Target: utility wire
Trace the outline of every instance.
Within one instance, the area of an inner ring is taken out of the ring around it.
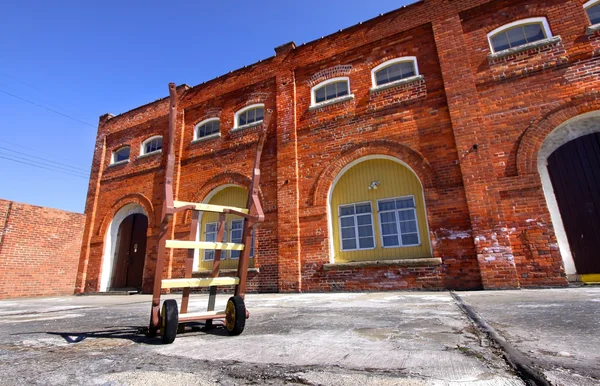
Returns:
[[[87,179],[89,178],[78,174],[75,174],[55,169],[46,167],[39,165],[30,163],[15,159],[5,157],[1,155],[0,154],[0,158],[3,159],[9,160],[14,162],[24,164],[35,167],[52,171],[59,173],[68,175],[81,178],[83,179]]]
[[[88,170],[80,168],[54,161],[44,158],[35,156],[25,153],[17,151],[4,147],[0,146],[0,149],[14,153],[15,153],[26,156],[27,157],[39,159],[43,161],[49,162],[55,164],[64,166],[68,168],[74,169],[74,171],[80,171],[88,174]],[[9,155],[12,156],[14,155]],[[36,162],[38,161],[33,161]]]
[[[34,148],[21,145],[20,144],[9,141],[0,138],[0,142],[2,142],[24,149],[33,151],[39,154],[45,155],[50,157],[54,157],[54,155],[40,151],[40,150]],[[62,158],[63,161],[66,161],[70,163],[74,163],[74,161],[66,159],[67,158]]]
[[[58,111],[29,100],[8,92],[4,90],[0,89],[0,93],[1,92],[13,97],[31,104],[44,109],[60,115],[73,120],[91,127],[96,128],[96,126],[78,119],[66,114],[62,113]]]

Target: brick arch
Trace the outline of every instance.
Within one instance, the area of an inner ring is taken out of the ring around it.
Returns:
[[[534,174],[538,172],[538,154],[544,142],[550,133],[562,124],[571,119],[580,115],[594,111],[600,110],[600,92],[594,92],[574,98],[546,113],[537,119],[530,125],[522,136],[517,152],[517,171],[519,175],[523,175]]]
[[[329,190],[335,178],[342,170],[345,166],[354,161],[367,156],[371,156],[382,155],[394,157],[408,165],[417,175],[423,186],[423,190],[434,188],[436,179],[434,169],[423,155],[407,146],[393,141],[374,141],[357,145],[343,153],[326,167],[317,180],[314,191],[313,200],[313,206],[323,206],[327,205],[328,195]]]
[[[142,194],[136,193],[132,193],[123,196],[113,203],[108,211],[103,218],[97,231],[96,235],[103,235],[105,234],[110,223],[118,211],[126,205],[133,203],[140,205],[146,212],[148,217],[148,229],[155,227],[155,217],[153,205],[149,199]]]

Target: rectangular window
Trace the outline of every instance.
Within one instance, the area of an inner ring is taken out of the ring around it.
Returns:
[[[418,246],[420,242],[414,197],[404,197],[381,200],[378,201],[378,209],[379,213],[382,242],[384,247],[395,247]]]
[[[354,250],[371,249],[375,247],[371,202],[363,203],[344,205],[339,206],[340,234],[342,249],[343,251]]]
[[[241,243],[242,241],[243,222],[242,218],[237,220],[232,220],[230,224],[230,243]],[[230,251],[230,259],[239,259],[241,251]]]
[[[215,242],[216,240],[218,223],[207,223],[205,227],[205,234],[204,241],[211,242]],[[204,260],[206,261],[210,261],[214,260],[215,252],[215,250],[204,250]]]

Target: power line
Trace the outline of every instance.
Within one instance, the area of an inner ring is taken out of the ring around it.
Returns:
[[[13,97],[31,104],[44,109],[60,115],[78,122],[91,127],[95,128],[97,127],[93,125],[78,119],[66,114],[60,112],[32,101],[18,96],[14,94],[8,92],[4,90],[0,89],[0,93],[1,92]]]
[[[3,149],[13,153],[15,153],[26,156],[32,158],[40,159],[40,160],[52,163],[59,165],[65,166],[69,168],[74,169],[77,171],[86,172],[87,174],[88,170],[76,167],[66,164],[61,163],[56,161],[54,161],[44,158],[35,156],[25,153],[17,151],[4,147],[0,146],[0,149]]]
[[[24,146],[20,144],[9,141],[2,139],[0,139],[0,142],[3,142],[11,145],[16,146],[20,148],[29,150],[34,151],[39,154],[42,154],[48,156],[53,157],[54,155],[47,153],[31,147]],[[66,158],[62,158],[64,161],[73,162],[72,160],[67,160]]]
[[[0,155],[0,158],[19,163],[35,167],[52,171],[59,173],[68,175],[81,178],[83,179],[87,179],[89,178],[78,174],[75,174],[55,169],[46,167],[39,165],[26,162],[25,162],[21,160],[4,157],[4,156]]]

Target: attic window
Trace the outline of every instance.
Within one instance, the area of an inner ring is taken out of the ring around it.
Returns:
[[[234,129],[236,129],[253,126],[260,124],[263,120],[264,116],[264,104],[255,104],[238,111],[235,115],[235,124]]]
[[[507,50],[552,37],[550,29],[545,17],[534,18],[526,19],[510,23],[495,30],[488,34],[488,40],[493,53]]]
[[[387,84],[399,81],[400,80],[413,77],[419,75],[417,63],[415,57],[403,57],[390,60],[383,63],[372,69],[372,73],[373,87],[381,86]]]
[[[336,100],[350,95],[349,78],[347,77],[340,77],[338,78],[333,78],[320,83],[312,88],[311,93],[311,105],[313,106]]]
[[[144,155],[156,153],[162,150],[162,136],[155,136],[150,138],[149,138],[142,143],[142,145],[140,155]]]
[[[211,118],[198,123],[195,127],[194,136],[194,140],[198,140],[204,138],[218,136],[220,132],[220,122],[219,118]]]
[[[590,21],[591,25],[600,24],[600,1],[596,0],[591,0],[584,4],[584,8]]]
[[[128,146],[124,146],[112,152],[111,164],[113,164],[125,162],[129,160],[130,152],[130,147]]]

